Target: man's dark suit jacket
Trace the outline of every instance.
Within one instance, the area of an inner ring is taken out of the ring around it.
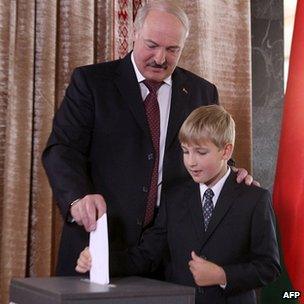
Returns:
[[[140,90],[129,55],[121,60],[86,66],[75,69],[63,101],[54,119],[52,132],[43,155],[43,162],[52,187],[55,198],[65,220],[69,212],[70,203],[88,194],[98,193],[103,195],[107,203],[110,245],[110,250],[122,249],[137,244],[142,233],[142,226],[153,164],[153,148]],[[163,165],[163,184],[188,177],[182,165],[180,149],[177,136],[181,124],[192,110],[198,106],[217,103],[218,96],[216,87],[207,81],[183,69],[177,67],[172,76],[172,98]],[[65,222],[62,234],[57,271],[57,275],[70,275],[75,274],[74,268],[79,254],[87,244],[88,235],[80,225]]]
[[[220,286],[202,287],[196,287],[196,304],[202,303],[211,304],[247,304],[256,303],[254,289],[273,281],[280,273],[279,255],[275,229],[275,221],[269,192],[261,188],[237,183],[235,173],[231,172],[222,189],[211,218],[207,231],[204,233],[202,207],[199,185],[191,181],[164,190],[160,210],[153,227],[147,230],[143,235],[140,245],[129,250],[127,255],[123,253],[118,253],[113,256],[110,263],[112,275],[126,275],[141,274],[151,270],[158,264],[164,250],[169,248],[169,262],[166,273],[166,280],[183,285],[195,286],[188,264],[191,259],[191,251],[195,251],[199,255],[223,267],[227,278],[227,284],[224,290]]]

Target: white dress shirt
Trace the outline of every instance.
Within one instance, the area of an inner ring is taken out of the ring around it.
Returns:
[[[165,147],[168,123],[170,110],[172,89],[172,79],[170,75],[169,77],[162,81],[165,83],[163,84],[158,91],[157,96],[160,113],[160,136],[159,155],[159,159],[158,182],[158,186],[157,207],[160,203],[160,196],[162,180],[163,162]],[[134,58],[133,51],[131,55],[131,60],[136,74],[137,80],[140,86],[143,102],[149,93],[148,88],[141,82],[146,79],[140,72],[137,67]]]
[[[230,167],[228,165],[228,169],[224,176],[213,186],[211,188],[214,194],[213,198],[212,199],[214,209],[215,207],[221,191],[225,182],[229,175],[231,171]],[[201,184],[200,182],[200,189],[201,201],[203,202],[202,205],[203,206],[205,202],[204,194],[205,192],[209,187],[204,184]]]

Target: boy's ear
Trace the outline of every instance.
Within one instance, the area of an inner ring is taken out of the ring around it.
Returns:
[[[223,159],[228,161],[231,158],[233,151],[234,146],[231,144],[226,144],[224,148],[223,149]]]

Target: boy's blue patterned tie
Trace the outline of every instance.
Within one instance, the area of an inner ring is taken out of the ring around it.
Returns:
[[[213,205],[212,199],[214,195],[213,190],[209,188],[205,191],[204,195],[203,208],[203,214],[205,231],[206,231],[212,215],[213,209],[214,208]]]

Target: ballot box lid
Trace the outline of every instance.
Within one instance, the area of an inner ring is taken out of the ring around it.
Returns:
[[[67,299],[71,299],[75,298],[80,299],[101,298],[119,298],[139,296],[152,296],[156,295],[160,296],[185,295],[195,295],[195,288],[144,278],[138,277],[112,278],[110,285],[103,285],[92,283],[87,279],[79,277],[48,277],[38,278],[30,277],[32,278],[13,279],[11,283],[11,289],[14,288],[20,290],[29,289],[36,294],[38,293],[42,293],[53,298]]]

